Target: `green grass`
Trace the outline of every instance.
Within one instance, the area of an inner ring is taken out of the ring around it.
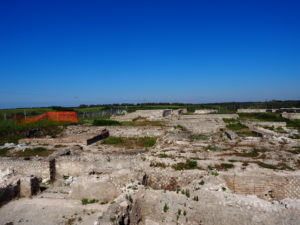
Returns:
[[[254,120],[258,121],[275,122],[285,122],[286,120],[285,118],[281,117],[281,115],[277,113],[240,113],[238,114],[240,118],[241,119]]]
[[[20,151],[16,152],[14,156],[19,157],[31,157],[35,156],[46,157],[53,153],[54,151],[55,150],[51,150],[41,147],[37,147],[39,148],[32,148],[34,149],[27,148],[23,151]]]
[[[93,121],[93,125],[96,126],[120,126],[122,125],[119,121],[111,120],[104,119],[100,120],[101,119],[97,119]]]
[[[123,138],[118,137],[114,137],[113,136],[106,138],[102,143],[102,144],[115,145],[120,144],[124,142]]]
[[[115,120],[103,119],[96,119],[93,121],[93,125],[96,126],[163,126],[163,124],[159,121],[128,121],[120,122]]]
[[[235,119],[227,118],[223,118],[223,121],[226,123],[235,123],[238,121]]]
[[[11,148],[2,148],[4,149],[0,149],[0,157],[4,157],[8,156],[9,150],[11,150]]]
[[[234,165],[230,163],[221,163],[220,165],[216,165],[213,167],[219,170],[225,170],[229,169],[234,168]]]
[[[227,124],[226,127],[227,128],[234,131],[238,131],[242,129],[248,129],[248,127],[244,125],[243,125],[240,123],[229,123],[231,124]]]
[[[198,168],[197,161],[192,160],[188,160],[184,163],[178,163],[172,166],[173,169],[178,170],[185,170],[196,169]]]
[[[199,134],[192,135],[191,138],[193,140],[208,140],[208,136],[204,134],[199,133]]]
[[[130,137],[132,138],[119,137],[115,137],[111,136],[103,140],[102,144],[115,145],[121,147],[130,148],[128,149],[143,147],[147,148],[152,147],[156,144],[157,137],[146,137],[148,136],[136,138]]]
[[[48,135],[52,137],[56,136],[63,130],[63,126],[69,125],[69,123],[61,123],[49,121],[39,121],[35,123],[23,124],[21,124],[15,121],[9,120],[5,121],[0,121],[0,145],[2,145],[5,143],[11,142],[13,143],[17,143],[19,139],[24,138],[25,138],[28,131],[39,129],[39,133],[44,134],[40,136],[44,136]]]
[[[240,153],[235,153],[236,156],[243,157],[258,157],[260,152],[267,152],[268,150],[263,148],[259,149],[254,148],[254,150],[253,148],[250,152]]]
[[[278,170],[294,170],[294,169],[290,167],[290,166],[285,163],[278,163],[277,165],[269,164],[259,161],[255,162],[258,163],[256,164],[263,168]]]

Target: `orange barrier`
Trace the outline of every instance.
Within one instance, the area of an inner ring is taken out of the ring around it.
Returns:
[[[78,118],[76,112],[47,112],[43,114],[32,118],[27,118],[20,121],[23,123],[29,123],[36,122],[43,119],[58,122],[69,122],[76,123],[78,122]]]

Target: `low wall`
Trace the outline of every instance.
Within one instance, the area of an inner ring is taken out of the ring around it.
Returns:
[[[294,119],[300,119],[300,113],[282,113],[282,117],[293,120]]]
[[[240,113],[263,113],[267,112],[267,109],[238,109],[237,112]]]
[[[102,156],[90,156],[86,157],[70,156],[63,156],[56,159],[56,177],[71,176],[77,176],[86,175],[92,172],[99,172],[101,173],[106,170],[123,169],[135,169],[137,164],[140,163],[136,156],[106,156],[100,155]]]
[[[45,179],[46,178],[55,178],[55,159],[50,160],[46,159],[35,159],[25,160],[22,158],[14,158],[2,157],[4,158],[0,158],[0,170],[11,169],[17,174],[24,176],[31,175],[33,175],[39,178]]]
[[[21,180],[17,179],[10,182],[6,182],[9,184],[5,185],[4,184],[0,185],[0,207],[2,206],[11,200],[17,197],[19,197],[20,193],[20,181]]]
[[[254,175],[242,175],[244,176],[236,175],[223,175],[223,177],[226,182],[228,187],[233,193],[245,195],[255,195],[260,198],[268,200],[270,199],[281,200],[285,198],[300,199],[300,176],[294,176],[290,175],[282,176],[271,174],[273,175],[267,175],[263,176],[263,175],[258,176]]]

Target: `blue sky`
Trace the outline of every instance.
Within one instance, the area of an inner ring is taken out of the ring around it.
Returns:
[[[224,0],[173,1],[155,0],[114,0],[58,1],[52,0],[20,1],[0,1],[0,74],[1,78],[0,101],[0,108],[33,106],[95,104],[131,102],[185,102],[198,103],[232,101],[262,101],[276,99],[300,99],[300,1],[254,0],[242,0],[238,1]]]

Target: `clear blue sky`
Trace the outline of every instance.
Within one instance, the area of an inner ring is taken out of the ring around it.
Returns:
[[[172,1],[156,0],[72,0],[68,1],[42,0],[31,1],[1,0],[0,5],[0,74],[1,78],[0,101],[0,108],[30,106],[96,104],[131,102],[188,102],[197,103],[231,101],[250,101],[280,99],[300,99],[300,1],[278,0],[241,0],[237,1],[225,0]]]

